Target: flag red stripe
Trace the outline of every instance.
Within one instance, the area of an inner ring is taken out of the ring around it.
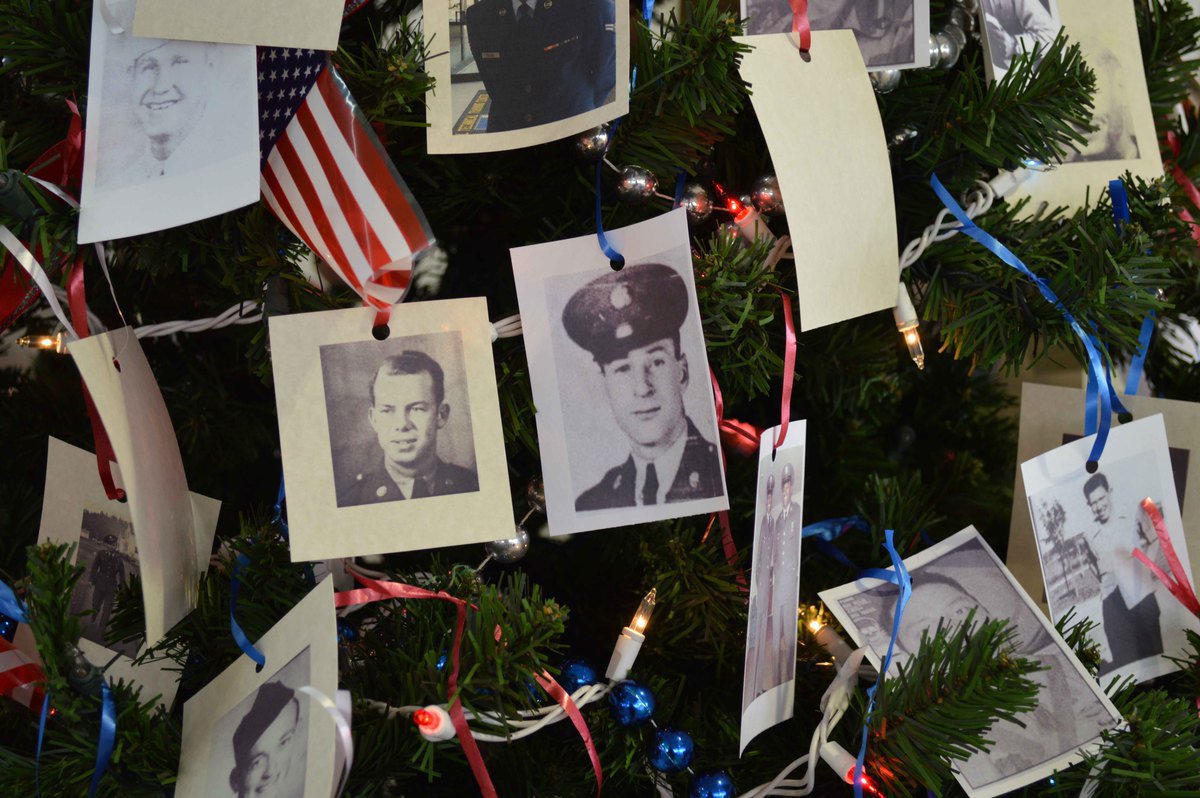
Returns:
[[[286,166],[288,174],[307,207],[320,234],[329,249],[330,265],[335,267],[357,290],[361,290],[361,284],[356,276],[348,258],[322,209],[322,204],[287,133],[285,133],[276,143],[276,150]]]
[[[40,666],[35,663],[29,662],[0,673],[0,692],[7,695],[20,686],[45,680],[45,676]]]
[[[359,243],[373,272],[393,261],[355,197],[355,192],[348,184],[314,118],[309,103],[310,99],[299,110],[296,116],[317,159],[347,222]]]
[[[348,144],[362,162],[364,171],[390,211],[397,225],[414,253],[426,248],[429,244],[423,225],[416,215],[407,197],[392,178],[390,164],[386,162],[369,135],[362,129],[349,104],[334,84],[330,71],[326,69],[316,83],[316,87],[322,94],[329,110],[340,130],[347,134]]]

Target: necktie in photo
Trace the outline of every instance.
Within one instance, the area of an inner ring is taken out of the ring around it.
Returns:
[[[523,25],[531,19],[532,13],[532,9],[528,4],[527,0],[521,0],[517,13],[517,20],[519,24]]]
[[[652,505],[657,504],[657,495],[659,484],[654,463],[649,463],[646,468],[645,479],[642,494],[642,501],[643,505]]]

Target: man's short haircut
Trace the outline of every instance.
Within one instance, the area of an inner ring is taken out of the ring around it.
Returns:
[[[387,357],[376,371],[370,383],[370,398],[372,407],[375,402],[375,383],[379,375],[412,375],[426,373],[431,377],[436,404],[440,405],[444,399],[444,373],[438,362],[424,352],[413,350],[405,350],[398,354]]]
[[[300,713],[299,701],[294,690],[278,682],[269,682],[258,689],[250,709],[240,722],[232,735],[235,763],[230,773],[229,780],[231,789],[238,795],[243,795],[247,786],[244,782],[251,763],[250,750],[266,730],[287,707],[295,705],[295,722],[299,723]]]
[[[1093,475],[1084,483],[1083,490],[1085,498],[1089,498],[1092,493],[1098,488],[1102,488],[1107,491],[1111,490],[1109,483],[1105,475],[1101,472],[1098,472]]]

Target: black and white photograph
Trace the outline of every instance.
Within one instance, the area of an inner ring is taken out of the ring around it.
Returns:
[[[83,637],[97,644],[106,645],[104,635],[113,609],[117,589],[138,573],[135,542],[132,523],[126,519],[103,511],[93,511],[84,509],[75,563],[85,568],[73,592],[70,606],[72,613],[81,617]],[[111,643],[108,647],[128,657],[136,657],[138,646],[134,643]]]
[[[305,648],[217,722],[214,728],[214,744],[210,750],[209,782],[205,794],[214,798],[250,798],[254,796],[270,796],[274,798],[303,798],[307,753],[309,700],[296,689],[310,683],[310,649]]]
[[[933,634],[939,625],[953,627],[966,620],[973,610],[973,622],[1006,619],[1015,632],[1014,653],[1047,667],[1029,676],[1039,686],[1036,708],[1019,716],[1019,721],[994,724],[987,737],[995,743],[990,750],[974,754],[954,769],[957,781],[971,798],[992,798],[1042,780],[1082,759],[1085,752],[1098,750],[1102,731],[1115,728],[1122,722],[1119,713],[1051,625],[1016,583],[973,526],[904,560],[912,579],[912,593],[903,614],[892,662],[893,670],[918,652],[923,634]],[[879,668],[891,638],[898,588],[879,579],[862,579],[821,593],[821,599],[856,642],[868,646],[868,658]]]
[[[256,64],[254,46],[136,37],[130,33],[135,2],[114,0],[110,9],[125,31],[115,34],[94,5],[79,236],[80,244],[146,233],[195,221],[256,202],[259,192]]]
[[[37,542],[75,545],[75,563],[84,569],[72,595],[71,610],[80,620],[83,632],[78,647],[93,663],[105,663],[109,677],[129,681],[142,688],[144,701],[158,696],[158,704],[169,708],[177,690],[178,676],[173,660],[165,659],[134,665],[134,658],[142,651],[142,640],[124,644],[106,644],[104,633],[113,610],[116,589],[141,571],[129,503],[108,499],[99,475],[96,457],[92,453],[51,437],[48,442],[46,482]],[[221,502],[191,492],[191,508],[196,558],[202,573],[207,567],[212,550]],[[36,652],[36,644],[27,626],[19,626],[14,643],[26,653]],[[113,464],[114,482],[124,487],[120,466]]]
[[[756,504],[743,689],[740,747],[742,751],[758,733],[791,717],[793,713],[798,621],[798,613],[806,423],[800,420],[790,422],[783,444],[775,449],[780,427],[765,430],[760,439]]]
[[[393,308],[385,339],[373,336],[374,311],[368,308],[272,316],[270,331],[284,473],[288,487],[290,547],[293,561],[385,553],[503,539],[512,536],[513,519],[486,300],[475,298],[402,304]]]
[[[260,672],[252,659],[243,655],[184,703],[183,732],[176,794],[177,798],[328,798],[333,794],[338,763],[335,723],[330,715],[301,689],[311,688],[333,700],[337,691],[337,639],[332,577],[324,579],[257,641],[252,641],[267,661]]]
[[[930,62],[929,35],[929,0],[824,0],[809,4],[807,11],[811,28],[815,31],[846,29],[853,31],[868,70],[928,67]],[[752,35],[792,32],[793,14],[789,0],[741,0],[742,16],[748,18],[746,33]]]
[[[1032,53],[1035,48],[1042,54],[1053,42],[1062,28],[1057,7],[1057,0],[979,0],[986,72],[990,80],[999,82],[1006,75],[1015,57],[1025,53]]]
[[[1161,414],[1166,431],[1170,472],[1182,520],[1181,529],[1168,529],[1174,542],[1182,540],[1192,552],[1200,546],[1200,468],[1193,467],[1194,452],[1200,452],[1200,403],[1138,395],[1124,395],[1120,399],[1137,420]],[[1083,437],[1085,392],[1077,388],[1025,383],[1021,389],[1021,408],[1018,438],[1017,462],[1022,463]],[[1043,579],[1043,568],[1021,468],[1017,468],[1006,563],[1012,574],[1048,614],[1047,593]],[[1091,510],[1080,507],[1075,514],[1086,520]],[[1055,566],[1055,572],[1075,567],[1061,562]],[[1108,453],[1107,448],[1099,470],[1106,471]],[[1191,580],[1196,583],[1198,574],[1193,570]]]
[[[425,30],[449,49],[448,57],[429,62],[438,87],[430,92],[428,146],[430,153],[486,152],[524,147],[564,138],[624,115],[628,109],[629,81],[629,0],[450,0],[424,4]]]
[[[511,250],[535,404],[550,534],[564,534],[713,512],[728,507],[708,365],[696,298],[684,210],[679,209],[639,224],[606,233],[627,263],[615,271],[592,235]]]
[[[476,492],[479,488],[460,333],[455,331],[321,346],[320,350],[338,507],[344,507]]]
[[[1019,213],[1030,216],[1043,205],[1078,210],[1107,190],[1108,181],[1126,172],[1150,182],[1164,176],[1162,163],[1146,81],[1134,6],[1126,0],[1054,0],[1063,30],[1072,43],[1078,43],[1083,59],[1096,75],[1096,88],[1093,99],[1092,131],[1081,131],[1087,140],[1051,169],[1035,171],[1006,197],[1011,203],[1027,197],[1031,200]],[[1036,5],[1042,0],[1024,0],[1029,5]]]
[[[1022,473],[1051,615],[1056,621],[1070,611],[1099,625],[1093,636],[1101,649],[1100,678],[1134,678],[1141,682],[1179,669],[1169,658],[1183,656],[1187,646],[1186,629],[1200,630],[1200,624],[1132,552],[1140,551],[1167,573],[1169,567],[1151,521],[1140,505],[1149,497],[1162,513],[1168,532],[1183,529],[1162,415],[1155,415],[1113,428],[1095,473],[1084,468],[1093,442],[1091,436],[1068,443],[1022,464]],[[1178,531],[1171,539],[1184,568],[1191,573],[1186,541]]]

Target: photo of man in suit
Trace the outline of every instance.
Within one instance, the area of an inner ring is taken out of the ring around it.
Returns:
[[[465,10],[465,23],[472,57],[490,101],[485,132],[514,130],[559,121],[601,107],[612,100],[616,81],[615,1],[611,0],[481,0]]]
[[[341,479],[338,486],[339,506],[351,506],[472,492],[479,490],[477,474],[472,470],[441,458],[438,449],[438,433],[449,420],[452,409],[445,399],[445,376],[442,368],[434,358],[424,352],[409,349],[386,357],[376,370],[370,385],[366,418],[377,439],[379,449],[363,469]]]
[[[686,411],[684,397],[690,383],[688,360],[681,347],[680,330],[688,314],[689,296],[685,282],[673,268],[659,263],[643,263],[610,272],[585,284],[571,296],[562,312],[563,327],[572,341],[591,354],[600,373],[605,394],[617,425],[627,438],[630,452],[623,462],[610,468],[596,484],[579,494],[574,504],[577,511],[656,505],[722,496],[724,491],[719,451],[714,443],[704,438]]]
[[[764,496],[763,515],[755,542],[752,576],[754,581],[754,594],[750,608],[751,616],[747,643],[749,651],[748,666],[751,670],[744,682],[743,706],[748,706],[752,700],[762,694],[763,664],[771,655],[770,637],[768,631],[771,601],[772,570],[776,549],[774,501],[775,477],[773,473],[767,476]]]

